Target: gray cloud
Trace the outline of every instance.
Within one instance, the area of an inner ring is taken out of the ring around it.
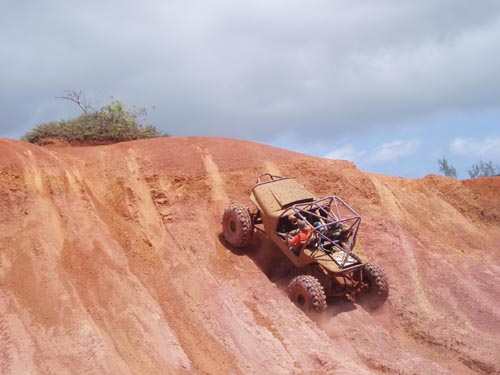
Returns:
[[[475,111],[498,109],[500,92],[498,41],[500,37],[500,2],[441,1],[399,2],[392,1],[362,2],[288,0],[243,2],[225,1],[173,1],[147,0],[141,3],[119,0],[75,2],[56,0],[45,2],[23,0],[4,5],[0,18],[0,39],[3,51],[0,61],[0,100],[2,112],[0,135],[17,137],[37,124],[78,114],[78,108],[52,98],[67,89],[82,89],[88,96],[106,101],[110,94],[130,105],[155,105],[148,119],[162,129],[175,135],[211,135],[236,137],[262,141],[273,139],[283,132],[310,133],[312,138],[363,130],[381,124],[388,125],[454,110]]]

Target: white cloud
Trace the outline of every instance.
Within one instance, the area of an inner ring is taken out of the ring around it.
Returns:
[[[356,161],[364,154],[364,151],[359,151],[361,152],[356,151],[352,145],[346,145],[346,146],[336,149],[335,149],[328,153],[324,156],[325,158],[337,160],[346,160],[355,162]]]
[[[465,156],[488,158],[493,159],[500,158],[500,137],[494,136],[490,136],[483,139],[461,138],[457,138],[452,141],[450,145],[450,149],[453,153],[458,155]]]
[[[325,155],[325,158],[340,160],[347,160],[366,165],[388,162],[415,154],[419,151],[421,143],[419,139],[412,139],[408,140],[395,140],[391,142],[384,143],[381,145],[370,150],[356,150],[351,144],[334,150]]]
[[[421,143],[419,139],[413,139],[409,140],[397,140],[383,144],[370,151],[366,161],[369,164],[379,163],[391,161],[404,157],[406,157],[416,153],[420,148]]]

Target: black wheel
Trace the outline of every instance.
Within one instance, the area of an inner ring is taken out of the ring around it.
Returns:
[[[222,220],[223,232],[226,241],[233,246],[240,248],[249,246],[253,238],[254,229],[252,220],[248,209],[245,205],[237,204],[233,204],[225,209]]]
[[[385,301],[388,296],[389,292],[389,285],[387,277],[385,273],[381,267],[375,263],[366,263],[363,268],[363,276],[364,280],[368,283],[368,293],[374,297],[381,302]]]
[[[301,275],[293,278],[288,287],[290,299],[303,310],[306,312],[314,311],[315,312],[322,312],[326,307],[326,298],[323,286],[320,283],[315,277],[308,275]]]

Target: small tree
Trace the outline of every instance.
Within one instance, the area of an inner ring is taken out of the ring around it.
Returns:
[[[439,171],[445,175],[445,176],[457,178],[457,174],[456,170],[452,165],[448,163],[447,159],[443,157],[443,158],[438,160],[439,167]]]
[[[492,161],[486,162],[486,163],[481,160],[481,161],[477,164],[472,165],[472,168],[468,170],[468,171],[470,178],[485,177],[499,175],[500,173],[500,168],[498,165],[494,166]]]

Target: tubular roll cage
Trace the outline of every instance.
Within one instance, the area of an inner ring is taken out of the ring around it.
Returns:
[[[335,245],[338,245],[340,241],[330,237],[326,234],[342,225],[344,226],[343,231],[349,234],[349,251],[355,246],[357,233],[361,222],[361,218],[347,203],[337,196],[331,195],[312,202],[295,204],[291,208],[295,215],[311,224],[313,228],[313,232],[323,241],[330,242]],[[353,215],[348,216],[341,214],[341,206]],[[288,213],[288,209],[282,216]]]
[[[350,254],[356,243],[356,237],[361,222],[361,218],[347,203],[337,196],[332,195],[307,203],[301,203],[294,205],[289,209],[284,212],[281,216],[286,216],[290,214],[291,209],[293,215],[309,223],[313,230],[313,234],[316,238],[317,244],[316,248],[312,251],[312,257],[320,249],[334,261],[332,254],[334,249],[344,252],[343,260],[339,266],[343,268],[349,258]],[[335,237],[330,233],[338,228],[342,228],[345,238],[349,241],[342,246],[340,236]],[[342,214],[342,208],[351,215]],[[358,268],[354,265],[353,269]]]
[[[273,175],[271,173],[267,172],[265,173],[263,173],[258,176],[255,185],[258,185],[271,182],[276,180],[287,179],[289,178],[283,176]],[[268,178],[267,182],[266,180],[265,182],[265,178]]]

